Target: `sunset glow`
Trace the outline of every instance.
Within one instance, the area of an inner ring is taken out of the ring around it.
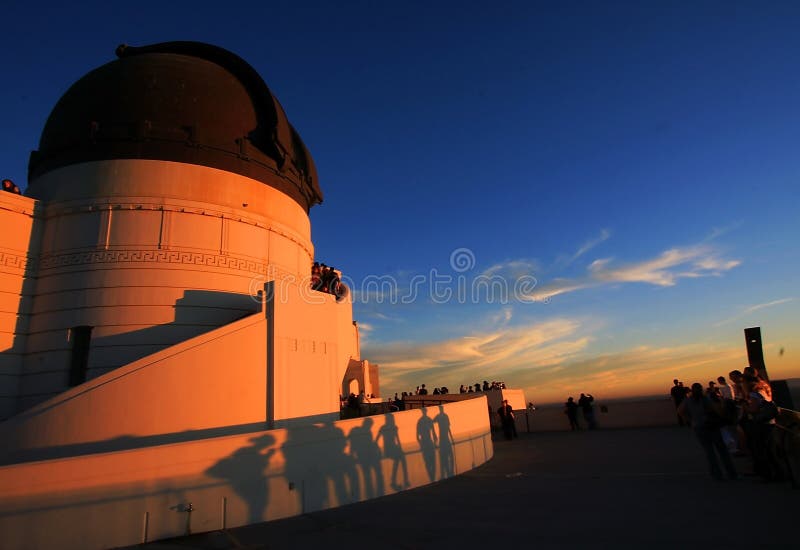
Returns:
[[[44,19],[34,4],[18,5],[6,13],[5,84],[0,91],[4,130],[0,135],[0,173],[25,189],[28,159],[52,106],[79,75],[112,59],[112,44],[174,41],[176,27],[189,34],[184,39],[211,42],[239,53],[266,79],[314,154],[326,200],[311,211],[315,259],[336,267],[352,290],[354,319],[358,319],[363,357],[381,365],[381,392],[385,398],[425,383],[430,388],[496,380],[524,389],[529,400],[543,404],[586,390],[601,398],[667,394],[673,378],[703,382],[746,364],[743,328],[761,326],[767,366],[773,378],[800,377],[799,217],[800,191],[796,133],[800,120],[797,104],[800,6],[794,3],[664,2],[582,3],[408,3],[389,5],[321,2],[279,7],[257,4],[219,16],[217,6],[161,4],[103,7],[53,6]]]

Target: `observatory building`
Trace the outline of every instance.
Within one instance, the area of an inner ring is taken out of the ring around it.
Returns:
[[[257,72],[239,57],[221,48],[195,42],[172,42],[143,47],[118,47],[117,58],[80,78],[55,105],[43,129],[38,150],[31,153],[27,193],[0,192],[0,442],[0,527],[3,548],[107,548],[276,519],[385,495],[461,473],[487,461],[493,454],[485,398],[351,420],[339,420],[340,396],[359,391],[379,395],[378,369],[361,358],[349,293],[333,270],[317,273],[308,211],[323,199],[313,159],[279,103]],[[439,425],[438,446],[419,434],[422,427],[432,436]]]
[[[275,97],[253,68],[233,53],[207,44],[178,42],[138,48],[121,46],[116,60],[93,70],[75,83],[56,104],[42,132],[39,148],[30,155],[28,195],[1,194],[3,272],[0,281],[3,300],[0,420],[43,403],[61,408],[58,436],[27,432],[26,438],[45,437],[47,445],[83,442],[88,438],[150,433],[145,418],[150,414],[163,434],[165,417],[179,431],[264,422],[273,427],[293,418],[338,416],[340,394],[352,389],[378,394],[376,369],[360,360],[357,330],[344,286],[338,295],[311,290],[310,277],[314,255],[308,211],[323,199],[313,159]],[[119,414],[103,412],[104,433],[71,415],[97,412],[98,400],[109,399]]]

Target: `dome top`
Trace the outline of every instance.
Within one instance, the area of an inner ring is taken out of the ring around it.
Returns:
[[[168,42],[142,47],[119,46],[116,51],[118,59],[95,69],[73,84],[57,103],[46,122],[37,151],[32,152],[29,164],[29,181],[59,167],[91,161],[118,159],[151,159],[202,165],[244,175],[276,188],[290,196],[308,211],[314,204],[323,202],[313,159],[295,129],[290,125],[280,104],[255,70],[237,55],[218,47],[198,42]]]

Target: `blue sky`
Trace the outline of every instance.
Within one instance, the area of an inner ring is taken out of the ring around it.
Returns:
[[[384,393],[411,389],[419,384],[457,386],[489,379],[524,388],[530,401],[553,401],[581,391],[611,397],[666,391],[673,377],[702,382],[745,364],[743,327],[761,325],[772,376],[800,376],[800,298],[798,294],[800,211],[800,75],[796,61],[800,52],[800,4],[793,2],[400,2],[238,3],[229,5],[194,3],[83,4],[76,6],[7,2],[2,9],[6,41],[0,57],[5,79],[0,95],[4,131],[0,135],[0,173],[24,184],[27,158],[53,105],[70,84],[91,69],[113,59],[116,45],[178,40],[206,41],[236,52],[256,68],[279,99],[316,160],[326,201],[311,211],[317,258],[343,270],[355,289],[354,314],[363,330],[363,356],[381,364]],[[470,289],[488,280],[508,285],[536,281],[507,300],[485,294],[458,300],[458,284]],[[378,278],[397,286],[395,301],[368,285]],[[450,300],[431,294],[431,279],[455,294]],[[401,300],[416,283],[415,299]]]

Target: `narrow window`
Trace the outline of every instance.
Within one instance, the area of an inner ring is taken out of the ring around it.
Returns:
[[[76,386],[86,381],[91,335],[93,327],[89,326],[78,326],[70,329],[70,339],[72,344],[70,365],[69,378],[69,386]]]

